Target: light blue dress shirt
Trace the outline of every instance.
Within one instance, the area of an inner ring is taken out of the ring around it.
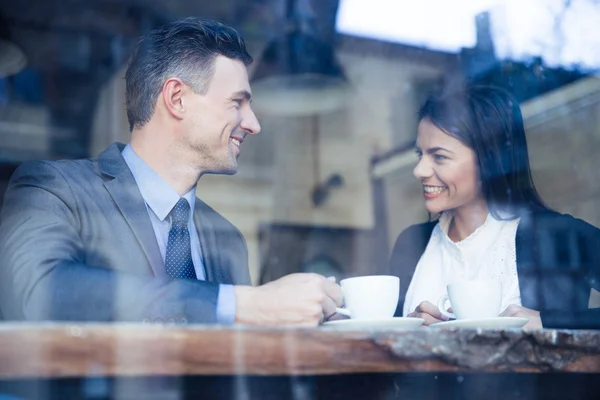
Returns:
[[[164,265],[169,232],[171,228],[171,220],[167,217],[181,196],[141,158],[134,151],[128,144],[121,153],[133,175],[139,189],[146,204],[150,219],[152,224]],[[188,228],[190,235],[192,259],[198,280],[206,280],[206,275],[202,259],[202,253],[194,219],[195,196],[196,186],[183,196],[188,201],[191,210],[188,222]],[[222,324],[230,324],[234,322],[235,316],[235,294],[233,285],[220,284],[217,305],[217,321]]]

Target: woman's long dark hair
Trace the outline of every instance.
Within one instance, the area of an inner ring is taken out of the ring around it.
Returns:
[[[468,85],[457,89],[447,89],[431,95],[419,111],[419,120],[427,119],[437,127],[472,149],[476,155],[482,188],[482,192],[492,216],[497,219],[515,219],[525,212],[549,210],[542,200],[534,186],[531,173],[525,133],[521,111],[517,101],[505,90],[490,86]]]

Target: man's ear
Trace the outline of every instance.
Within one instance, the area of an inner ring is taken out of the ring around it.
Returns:
[[[184,83],[178,78],[169,78],[164,84],[161,93],[161,97],[166,109],[173,117],[180,120],[184,117],[185,113],[184,100],[183,100],[186,87]]]

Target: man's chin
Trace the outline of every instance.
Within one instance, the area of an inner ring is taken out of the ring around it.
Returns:
[[[224,171],[223,174],[230,175],[235,175],[238,171],[237,157],[236,156],[236,160],[233,161],[232,165],[228,166],[231,167],[227,169],[225,173]]]
[[[229,175],[235,175],[238,171],[238,166],[237,164],[235,165],[231,165],[226,167],[224,166],[220,168],[216,168],[212,170],[206,171],[207,174]]]

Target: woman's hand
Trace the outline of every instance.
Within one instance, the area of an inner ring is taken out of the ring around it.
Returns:
[[[534,310],[523,307],[515,304],[511,304],[499,315],[502,317],[519,317],[526,318],[530,321],[523,328],[542,329],[543,327],[539,311]]]
[[[414,312],[409,313],[407,316],[421,318],[425,320],[424,325],[428,326],[440,322],[447,321],[447,318],[441,314],[437,306],[427,301],[423,301],[416,307]]]

